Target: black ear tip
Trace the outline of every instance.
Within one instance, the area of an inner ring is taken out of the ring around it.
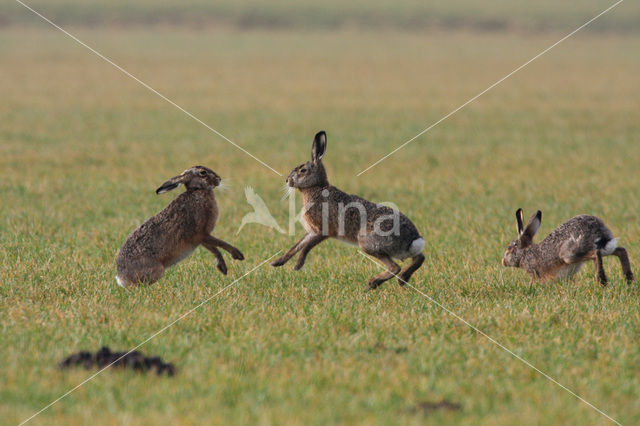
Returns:
[[[167,182],[166,182],[158,188],[156,190],[156,194],[161,194],[172,190],[176,188],[181,184],[179,183],[169,181]]]
[[[538,210],[536,214],[537,218],[540,220],[542,218],[542,214],[541,210]]]
[[[324,130],[320,130],[315,136],[316,139],[325,138],[326,140],[326,132]]]

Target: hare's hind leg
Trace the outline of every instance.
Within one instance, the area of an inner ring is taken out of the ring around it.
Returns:
[[[620,261],[623,272],[628,283],[632,283],[634,281],[634,277],[633,273],[631,269],[630,263],[626,249],[623,247],[617,247],[612,254],[618,257]]]
[[[596,275],[599,283],[603,286],[606,286],[608,282],[606,275],[604,271],[602,259],[603,258],[602,254],[600,250],[595,250],[595,260],[594,258]]]
[[[420,268],[423,263],[425,259],[425,255],[421,253],[411,258],[412,262],[404,269],[402,271],[398,277],[398,281],[401,286],[405,285],[409,280],[415,271]]]
[[[369,280],[368,284],[370,289],[375,289],[384,282],[398,275],[401,271],[401,267],[392,260],[389,256],[385,255],[372,253],[367,253],[373,256],[380,260],[387,268],[387,270],[374,276]]]
[[[596,278],[601,285],[606,286],[608,281],[604,271],[602,259],[603,257],[602,251],[599,249],[592,250],[587,244],[588,240],[581,237],[577,238],[572,237],[563,244],[560,249],[559,256],[565,263],[567,266],[576,265],[587,260],[593,260],[594,262]],[[579,269],[578,265],[573,272],[564,268],[564,265],[563,268],[567,274],[567,278],[569,278]]]

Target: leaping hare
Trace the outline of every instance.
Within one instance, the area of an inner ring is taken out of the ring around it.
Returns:
[[[394,276],[398,276],[400,285],[404,285],[421,265],[425,258],[422,253],[425,243],[413,223],[404,214],[385,206],[373,203],[355,195],[348,194],[329,184],[322,159],[326,151],[327,138],[325,132],[316,133],[312,146],[311,162],[307,162],[293,169],[286,181],[290,187],[299,189],[302,194],[304,206],[302,217],[307,234],[282,256],[271,263],[275,267],[283,265],[300,251],[295,270],[301,269],[310,250],[323,241],[330,237],[359,246],[366,253],[377,258],[386,266],[387,270],[371,278],[367,284],[373,289]],[[413,261],[403,270],[393,259],[403,260],[410,257]]]
[[[155,192],[159,194],[170,191],[183,184],[187,189],[155,216],[151,217],[131,233],[121,248],[117,261],[117,283],[123,287],[155,283],[163,274],[165,269],[187,258],[198,245],[202,245],[216,257],[218,269],[226,276],[227,266],[218,248],[228,251],[234,259],[243,260],[244,256],[238,249],[226,242],[211,235],[218,218],[218,209],[213,189],[220,185],[221,179],[213,170],[203,166],[194,166],[164,183]]]
[[[509,244],[502,259],[502,265],[522,268],[535,279],[572,278],[588,260],[594,260],[596,276],[600,284],[606,287],[607,279],[603,267],[602,258],[609,255],[616,255],[619,259],[626,279],[630,284],[634,279],[626,249],[617,245],[617,240],[601,219],[588,215],[580,215],[572,218],[555,229],[540,243],[534,244],[533,239],[541,224],[542,212],[538,211],[532,215],[526,227],[523,226],[523,214],[522,209],[517,209],[516,214],[518,237]]]

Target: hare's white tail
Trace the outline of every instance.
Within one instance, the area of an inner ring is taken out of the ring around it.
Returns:
[[[616,238],[612,238],[614,239],[609,240],[601,251],[603,256],[607,256],[612,254],[615,250],[617,247],[618,243]]]
[[[409,253],[411,257],[415,256],[422,252],[425,246],[425,240],[422,238],[416,238],[412,243],[409,248]]]
[[[425,240],[421,237],[412,241],[412,242],[406,251],[394,255],[395,258],[402,260],[409,258],[412,258],[420,254],[423,250],[425,246]]]
[[[128,287],[127,286],[127,283],[117,275],[116,276],[116,280],[118,285],[124,288]]]

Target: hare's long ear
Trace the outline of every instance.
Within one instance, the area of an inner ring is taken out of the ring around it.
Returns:
[[[522,208],[519,208],[516,212],[517,229],[518,235],[519,237],[523,232],[524,228],[523,219],[523,212]]]
[[[326,151],[327,139],[325,131],[320,131],[315,135],[314,140],[312,146],[312,153],[311,158],[313,162],[317,162],[321,160],[324,155]]]
[[[176,176],[170,179],[164,183],[159,187],[156,190],[156,194],[161,194],[172,190],[176,188],[181,184],[182,184],[184,179],[184,175],[182,174],[183,175]]]
[[[542,213],[539,209],[535,214],[531,216],[527,225],[520,237],[521,245],[524,246],[530,245],[532,242],[534,237],[538,231],[541,224]]]

